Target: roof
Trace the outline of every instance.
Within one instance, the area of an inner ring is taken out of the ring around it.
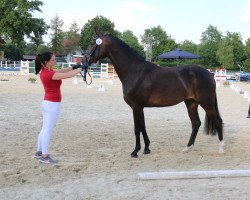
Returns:
[[[36,56],[30,55],[23,55],[23,60],[35,60]]]

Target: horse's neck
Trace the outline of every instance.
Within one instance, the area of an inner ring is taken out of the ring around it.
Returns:
[[[117,51],[119,48],[111,48],[108,54],[108,56],[114,66],[115,69],[117,74],[121,81],[122,82],[129,76],[136,76],[144,70],[145,70],[142,66],[143,60],[139,60],[134,54],[133,52],[121,50]]]

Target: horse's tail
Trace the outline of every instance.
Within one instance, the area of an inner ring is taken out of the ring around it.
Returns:
[[[206,112],[205,120],[205,124],[204,129],[205,127],[205,133],[208,135],[216,135],[217,133],[219,134],[219,138],[223,138],[222,133],[223,135],[223,122],[219,112],[217,100],[217,97],[215,93],[214,104],[214,108],[212,110],[210,115],[206,114],[208,113]]]

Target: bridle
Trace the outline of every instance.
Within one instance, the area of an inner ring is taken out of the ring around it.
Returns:
[[[97,38],[96,41],[95,47],[91,49],[93,50],[89,51],[89,49],[84,55],[86,59],[87,60],[82,63],[84,68],[84,73],[83,75],[80,71],[81,76],[83,77],[83,81],[88,85],[90,85],[92,82],[92,78],[88,70],[89,64],[89,62],[96,50],[98,49],[98,58],[99,56],[100,50],[100,46],[102,42],[102,39],[101,38]],[[88,74],[91,79],[90,82],[87,82],[86,75]]]

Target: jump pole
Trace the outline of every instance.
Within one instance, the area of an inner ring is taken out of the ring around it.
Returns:
[[[217,170],[213,171],[192,171],[172,172],[144,172],[138,173],[138,175],[139,179],[144,180],[161,180],[166,179],[164,180],[184,179],[198,179],[215,178],[222,177],[220,178],[235,177],[249,177],[250,175],[250,170]]]

